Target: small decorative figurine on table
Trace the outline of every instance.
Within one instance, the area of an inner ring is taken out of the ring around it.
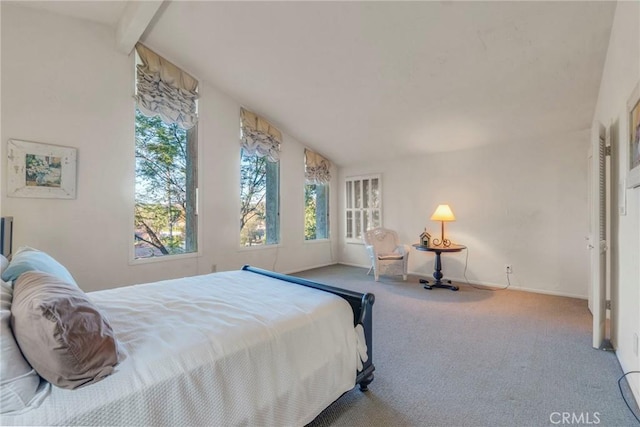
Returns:
[[[431,239],[431,235],[426,231],[426,227],[424,231],[420,236],[420,245],[423,246],[429,246]]]

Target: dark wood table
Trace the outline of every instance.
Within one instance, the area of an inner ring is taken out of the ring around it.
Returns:
[[[425,251],[434,252],[436,256],[433,276],[435,280],[431,285],[427,279],[420,279],[420,282],[425,289],[440,288],[444,288],[456,291],[460,288],[451,284],[451,280],[442,280],[443,276],[442,272],[441,255],[444,252],[459,252],[466,248],[466,246],[457,244],[452,244],[449,246],[425,246],[418,244],[411,245],[418,250]]]

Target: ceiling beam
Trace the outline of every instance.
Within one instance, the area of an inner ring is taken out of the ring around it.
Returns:
[[[128,55],[132,50],[137,42],[148,26],[163,2],[163,0],[143,1],[136,1],[130,0],[127,5],[118,23],[116,34],[116,44],[119,51]]]

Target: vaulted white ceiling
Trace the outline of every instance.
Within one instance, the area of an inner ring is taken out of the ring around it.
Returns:
[[[595,106],[616,2],[204,2],[176,1],[164,3],[142,37],[142,41],[202,80],[206,80],[272,122],[294,138],[343,165],[381,159],[463,149],[491,143],[533,142],[536,138],[590,128]],[[123,13],[122,2],[108,2],[99,6],[92,2],[46,2],[50,10],[60,3],[59,12],[84,17],[114,25],[112,16]],[[89,16],[91,7],[96,7],[96,17]]]

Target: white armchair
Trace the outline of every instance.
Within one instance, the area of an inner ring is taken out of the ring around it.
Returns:
[[[373,270],[375,281],[379,281],[379,274],[390,275],[403,275],[403,280],[407,280],[408,260],[410,250],[409,246],[405,244],[399,244],[397,233],[392,230],[381,228],[376,228],[365,232],[364,237],[365,247],[372,263],[367,275]]]

